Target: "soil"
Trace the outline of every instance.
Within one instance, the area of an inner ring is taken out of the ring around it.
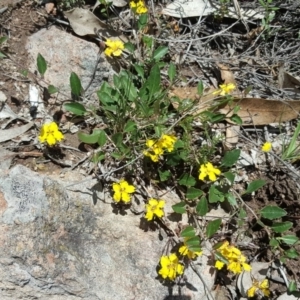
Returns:
[[[8,98],[6,102],[15,113],[19,113],[24,108],[30,109],[28,98],[29,84],[34,78],[34,74],[29,73],[27,78],[21,73],[28,68],[28,57],[25,47],[26,39],[35,32],[43,28],[51,25],[47,19],[44,7],[37,5],[35,1],[29,0],[1,0],[1,7],[9,6],[7,10],[0,14],[0,36],[6,35],[10,36],[3,49],[9,58],[0,60],[0,88]],[[281,221],[292,221],[293,225],[288,234],[294,234],[300,238],[300,207],[298,179],[294,178],[287,167],[283,166],[270,167],[266,161],[264,164],[255,168],[246,170],[248,176],[251,180],[260,179],[265,179],[267,183],[255,194],[245,199],[245,203],[255,212],[268,205],[278,206],[286,210],[287,214]],[[52,150],[51,159],[43,154],[40,148],[36,147],[32,140],[20,143],[19,147],[14,147],[14,142],[8,141],[0,145],[17,154],[12,164],[22,164],[42,174],[60,174],[64,172],[65,165],[56,162],[74,161],[78,162],[84,158],[88,149],[84,151],[74,151],[74,148],[80,150],[77,134],[65,134],[65,145],[73,148],[68,149],[63,148],[59,151]],[[243,229],[252,237],[252,243],[258,246],[258,249],[245,249],[251,257],[258,257],[262,261],[268,262],[276,257],[269,247],[270,238],[265,229],[257,223],[254,217],[248,217]],[[194,77],[194,72],[206,76],[213,76],[214,72],[203,72],[203,67],[188,61],[181,69],[182,76],[189,79]],[[300,279],[300,259],[290,259],[284,262],[289,280]],[[214,46],[214,55],[222,56],[224,51],[222,45],[226,44],[227,36],[221,37]],[[274,295],[286,291],[286,286],[271,281],[271,289]],[[257,34],[252,38],[241,42],[243,48],[255,41]],[[269,75],[273,68],[271,63],[264,71],[261,67],[260,72]],[[23,123],[18,121],[11,123],[11,127],[18,126]],[[257,51],[253,59],[263,60]],[[300,245],[296,245],[295,249],[300,253]],[[246,149],[252,146],[246,144],[241,146]],[[246,189],[247,185],[242,183],[241,189]],[[245,84],[251,83],[251,79],[247,78],[248,82]],[[272,45],[265,44],[271,49]],[[18,155],[25,152],[25,156]],[[217,49],[218,42],[221,47]],[[293,68],[296,66],[291,62]],[[34,129],[35,134],[37,129]]]

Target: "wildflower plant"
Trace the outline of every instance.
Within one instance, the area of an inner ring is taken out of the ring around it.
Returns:
[[[241,120],[238,115],[239,108],[231,94],[237,87],[233,84],[221,84],[219,89],[213,93],[214,98],[209,108],[200,112],[195,112],[194,103],[188,99],[181,100],[171,96],[169,92],[176,81],[176,65],[169,62],[168,47],[156,44],[155,39],[145,34],[141,34],[147,24],[138,26],[137,45],[110,40],[106,41],[105,55],[118,58],[118,62],[126,64],[129,60],[130,65],[113,76],[112,82],[103,82],[97,93],[100,106],[93,110],[76,101],[64,103],[64,109],[84,119],[89,118],[106,123],[102,129],[97,126],[91,127],[89,132],[80,131],[77,136],[81,142],[91,145],[94,149],[93,162],[96,166],[100,161],[113,168],[113,174],[122,178],[132,178],[134,184],[130,184],[124,179],[112,183],[110,178],[106,178],[115,203],[122,203],[131,208],[137,199],[133,195],[137,190],[144,199],[144,218],[149,222],[155,221],[168,232],[171,247],[167,247],[159,262],[158,273],[163,280],[175,281],[183,275],[186,268],[203,254],[203,243],[208,240],[221,240],[217,234],[224,220],[220,217],[212,219],[207,218],[208,212],[222,205],[232,213],[229,222],[234,218],[239,222],[247,216],[248,208],[243,201],[243,197],[248,197],[266,184],[264,180],[257,180],[247,183],[245,190],[237,191],[235,185],[238,170],[236,164],[242,151],[238,148],[229,150],[222,148],[223,136],[216,136],[211,126],[227,119],[241,125]],[[256,212],[255,217],[259,225],[265,228],[270,239],[270,248],[276,253],[280,250],[282,260],[298,257],[298,252],[293,248],[298,242],[298,238],[286,232],[292,227],[291,222],[281,220],[286,214],[284,209],[269,205]],[[213,266],[216,270],[226,270],[234,274],[251,271],[247,256],[239,249],[227,241],[216,244],[212,252],[215,262]],[[181,224],[174,230],[168,227],[166,207],[167,200],[162,200],[162,195],[155,197],[139,191],[140,186],[149,184],[160,188],[164,184],[171,184],[180,196],[180,201],[172,206],[174,215],[187,215],[188,224]],[[54,145],[63,138],[53,124],[54,131],[44,128],[39,141]],[[130,6],[139,22],[147,19],[147,10],[144,1],[130,1]],[[71,92],[80,98],[83,90],[79,77],[73,72],[70,77]],[[217,111],[219,104],[231,106],[233,113],[229,116]],[[47,68],[45,60],[39,55],[38,60],[38,71],[43,76]],[[266,294],[266,284],[259,283],[248,293],[255,294],[259,290]],[[203,96],[204,90],[203,82],[199,82],[198,87],[199,98]],[[201,123],[201,128],[196,132],[193,127],[196,120]],[[55,87],[49,85],[48,90],[53,93],[59,92]],[[127,58],[121,53],[126,49]],[[264,151],[269,149],[265,146]]]
[[[268,279],[265,279],[260,282],[256,280],[253,281],[253,286],[248,289],[247,294],[248,297],[251,298],[255,297],[258,293],[261,293],[263,296],[268,297],[270,296],[269,283]]]

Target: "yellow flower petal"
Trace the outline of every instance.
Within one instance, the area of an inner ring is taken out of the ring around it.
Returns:
[[[269,152],[272,148],[272,144],[270,142],[266,142],[266,144],[265,142],[261,149],[263,152]]]
[[[215,267],[219,270],[221,270],[225,264],[222,262],[217,260],[215,263]]]
[[[248,297],[250,298],[254,297],[257,289],[257,287],[253,286],[252,287],[248,289],[247,294]]]

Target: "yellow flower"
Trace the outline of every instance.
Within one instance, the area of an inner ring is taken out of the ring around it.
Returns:
[[[158,200],[151,198],[146,206],[146,213],[145,218],[149,221],[153,220],[153,219],[155,216],[159,218],[163,217],[164,215],[164,211],[162,210],[165,204],[165,201],[163,200]]]
[[[160,144],[162,148],[165,148],[168,152],[172,152],[174,149],[174,145],[177,139],[174,135],[164,135],[166,134],[162,135],[158,143]]]
[[[185,267],[181,264],[179,262],[177,255],[174,253],[173,253],[168,256],[162,256],[160,260],[161,269],[160,269],[158,273],[165,279],[167,278],[171,280],[175,280],[175,278],[179,275],[183,274],[184,268]]]
[[[53,146],[54,145],[58,142],[62,140],[64,138],[63,134],[59,131],[57,124],[54,122],[50,122],[52,123],[45,124],[42,126],[41,131],[39,137],[40,142],[42,143],[46,142],[49,146]]]
[[[239,274],[243,271],[248,271],[252,270],[250,265],[246,263],[246,258],[241,252],[239,249],[231,245],[230,246],[228,241],[225,241],[217,250],[228,262],[227,269],[235,274]],[[222,269],[225,264],[224,262],[220,261],[217,260],[215,263],[215,267],[220,270],[221,269]]]
[[[133,185],[129,185],[127,181],[123,180],[122,180],[118,183],[113,183],[112,187],[114,192],[113,199],[117,202],[124,201],[122,202],[126,203],[130,202],[130,194],[135,192],[135,188]]]
[[[213,95],[218,95],[223,96],[227,94],[231,94],[229,93],[234,90],[237,87],[232,83],[228,83],[230,84],[222,84],[218,86],[221,88],[213,92]]]
[[[271,142],[265,142],[261,149],[263,152],[268,152],[272,149],[272,145]]]
[[[217,178],[216,175],[220,175],[221,173],[221,171],[213,166],[209,161],[208,163],[204,164],[203,163],[200,167],[199,173],[200,171],[199,178],[201,180],[206,180],[204,179],[208,176],[210,181],[216,181]]]
[[[159,143],[154,140],[151,139],[146,141],[146,146],[151,149],[147,150],[146,150],[142,153],[146,156],[150,157],[153,162],[158,162],[160,157],[163,153],[163,149],[160,147]]]
[[[196,252],[189,250],[186,244],[186,243],[188,240],[188,238],[185,238],[183,245],[179,248],[179,252],[182,256],[186,256],[190,259],[193,259],[197,257],[198,256],[202,255],[203,251]]]
[[[171,135],[162,135],[160,139],[155,141],[155,140],[150,139],[146,141],[146,146],[151,149],[150,150],[146,150],[142,153],[146,156],[150,157],[153,162],[158,162],[161,155],[162,156],[165,148],[168,152],[172,152],[174,149],[174,145],[177,139],[175,136]]]
[[[138,1],[131,1],[130,4],[130,8],[137,14],[142,14],[147,13],[148,10],[146,6],[145,5],[144,1],[140,0]]]
[[[255,280],[254,281],[252,287],[248,289],[247,294],[247,295],[249,298],[254,297],[258,290],[262,292],[264,296],[269,297],[270,295],[269,284],[268,279],[264,279],[260,284],[259,281]]]
[[[118,40],[113,40],[107,39],[105,43],[107,47],[104,52],[107,56],[111,57],[112,55],[115,56],[120,56],[122,53],[123,48],[124,50],[124,43],[122,41]]]

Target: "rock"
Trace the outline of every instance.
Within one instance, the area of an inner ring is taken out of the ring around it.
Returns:
[[[287,295],[289,294],[285,293],[281,295],[276,299],[279,300],[293,300],[300,299],[292,295]]]
[[[93,186],[88,189],[79,184],[73,187],[76,191],[68,192],[59,178],[60,182],[34,172],[22,166],[17,165],[0,177],[0,300],[22,299],[77,300],[147,299],[190,300],[202,299],[206,294],[202,282],[190,266],[185,273],[187,284],[181,287],[172,286],[166,287],[157,280],[156,268],[166,240],[160,241],[158,231],[145,232],[139,228],[141,218],[128,211],[123,215],[113,213],[110,196],[102,191],[101,184],[93,182]],[[210,255],[208,251],[194,263],[209,290],[215,281],[210,268],[207,264]],[[65,179],[71,178],[66,172]],[[71,172],[79,177],[78,172]]]
[[[39,53],[45,58],[48,66],[44,76],[45,81],[59,89],[61,93],[57,94],[59,99],[71,99],[71,92],[69,80],[71,72],[75,72],[80,78],[83,89],[87,87],[92,77],[97,60],[99,49],[94,43],[91,43],[66,32],[58,29],[54,25],[49,29],[43,29],[35,33],[29,37],[26,47],[29,53],[29,70],[33,72],[37,70],[37,57]],[[111,77],[113,70],[102,53],[93,82],[85,94],[90,94],[99,89],[101,83]]]

